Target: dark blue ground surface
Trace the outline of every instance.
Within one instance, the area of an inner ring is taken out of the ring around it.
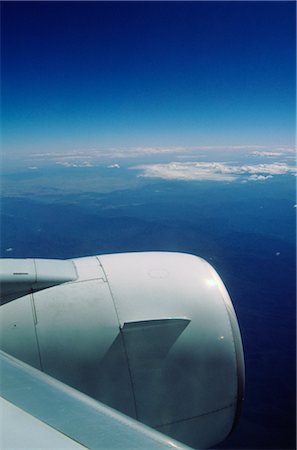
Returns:
[[[77,195],[70,194],[28,197],[7,197],[2,199],[1,257],[52,257],[63,258],[104,253],[149,250],[163,250],[187,252],[202,256],[215,267],[223,279],[231,295],[240,323],[245,351],[246,369],[246,398],[242,416],[237,429],[219,448],[274,449],[295,449],[295,198],[294,176],[285,176],[260,183],[162,182],[147,182],[137,189],[128,189],[104,194],[88,192]]]

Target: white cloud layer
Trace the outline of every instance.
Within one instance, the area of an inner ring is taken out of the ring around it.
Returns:
[[[273,176],[271,175],[263,176],[265,175],[257,175],[255,174],[250,176],[249,175],[248,180],[255,181],[264,181],[268,179],[273,178]]]
[[[253,151],[251,154],[255,156],[266,157],[275,157],[282,156],[286,153],[282,152],[278,152],[262,151]]]
[[[117,147],[105,148],[95,148],[77,149],[70,151],[59,151],[34,153],[28,156],[31,161],[48,161],[55,162],[60,164],[68,162],[68,167],[76,167],[87,166],[87,162],[94,165],[103,163],[101,162],[120,159],[151,157],[157,156],[176,155],[176,159],[189,156],[193,157],[214,152],[221,152],[221,153],[233,151],[236,153],[257,156],[275,157],[280,156],[287,157],[292,156],[295,152],[294,147],[277,146],[273,148],[265,146],[255,145],[212,146],[201,146],[145,146],[121,148]]]
[[[57,161],[56,164],[59,165],[66,167],[77,167],[82,168],[89,167],[93,167],[93,163],[92,165],[89,161],[77,162],[77,163],[66,161]]]
[[[172,180],[184,180],[189,181],[193,180],[202,181],[226,181],[228,182],[238,180],[265,181],[271,178],[275,175],[280,175],[296,173],[296,167],[283,163],[262,164],[248,165],[234,165],[229,163],[219,162],[173,162],[166,164],[159,164],[139,165],[130,168],[142,171],[139,175],[142,177],[157,178]]]
[[[175,154],[183,153],[186,150],[200,149],[200,147],[195,148],[189,147],[173,146],[171,147],[144,147],[122,148],[92,149],[77,150],[69,151],[38,153],[34,153],[28,156],[31,160],[54,161],[58,164],[60,164],[68,162],[74,164],[82,164],[82,162],[90,161],[93,163],[99,163],[105,160],[115,159],[134,158],[158,155]]]

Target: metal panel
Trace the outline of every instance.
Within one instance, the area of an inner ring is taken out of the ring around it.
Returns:
[[[11,301],[17,298],[42,289],[67,282],[75,280],[77,277],[76,269],[72,261],[29,259],[0,259],[0,268],[1,304]]]
[[[127,363],[121,339],[117,339],[119,334],[118,322],[110,294],[108,284],[101,279],[97,279],[54,287],[34,294],[37,320],[36,328],[39,344],[43,371],[78,389],[87,394],[125,412],[131,416],[135,416],[135,409]]]
[[[152,426],[168,425],[170,430],[177,423],[184,424],[183,441],[196,446],[202,445],[206,438],[200,439],[197,425],[189,428],[187,421],[196,418],[203,423],[207,422],[207,429],[212,431],[212,437],[208,432],[209,446],[224,439],[231,429],[234,421],[237,402],[242,402],[238,397],[238,363],[236,355],[235,339],[226,305],[227,292],[222,290],[222,284],[219,278],[204,260],[190,255],[170,253],[153,253],[105,255],[99,257],[109,284],[121,326],[128,322],[152,321],[172,317],[184,317],[190,319],[188,326],[181,332],[165,357],[161,361],[157,358],[152,362],[153,354],[141,358],[130,340],[127,344],[127,352],[137,408],[138,419]],[[225,409],[229,410],[227,415],[228,419],[221,427],[216,411]],[[235,324],[238,328],[236,317]]]
[[[24,282],[29,283],[33,283],[36,281],[36,277],[34,261],[33,259],[16,259],[4,258],[0,260],[0,279],[1,283],[19,283]]]
[[[41,421],[89,449],[101,449],[106,450],[125,449],[130,450],[135,449],[158,450],[167,449],[186,450],[188,447],[104,405],[63,384],[41,372],[34,369],[0,352],[1,383],[0,388],[2,397]],[[43,448],[43,442],[35,441],[39,448]],[[15,423],[15,429],[17,434],[18,423]],[[33,436],[37,435],[36,428]],[[59,448],[65,448],[62,444]],[[77,447],[76,443],[73,448]],[[51,448],[55,448],[54,444]]]
[[[77,258],[72,261],[76,268],[77,273],[78,277],[77,281],[85,281],[95,279],[104,279],[105,281],[105,276],[101,266],[97,257],[86,257],[82,258]]]
[[[222,436],[227,436],[230,431],[230,424],[233,420],[236,406],[234,404],[217,411],[213,411],[211,414],[207,414],[172,423],[164,426],[157,427],[158,431],[169,435],[178,440],[187,441],[188,445],[192,445],[194,448],[205,449],[214,446],[214,442],[219,442],[222,440]],[[197,446],[197,442],[199,442],[199,447]]]
[[[34,321],[34,308],[31,295],[28,295],[1,306],[0,311],[0,348],[10,354],[35,367],[40,368],[40,361]]]
[[[31,292],[32,284],[36,283],[36,276],[35,267],[33,259],[0,259],[0,292],[1,304],[27,294]]]
[[[72,261],[66,260],[67,261],[60,260],[34,259],[36,274],[36,288],[42,287],[46,287],[56,285],[75,280],[77,277],[76,269]]]
[[[14,450],[18,449],[31,450],[35,449],[39,450],[48,449],[46,450],[60,449],[67,450],[86,449],[86,448],[54,429],[39,420],[16,406],[0,397],[0,448],[3,450]]]

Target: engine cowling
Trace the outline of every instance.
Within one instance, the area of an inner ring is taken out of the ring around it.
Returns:
[[[106,255],[74,259],[70,280],[42,290],[31,289],[31,293],[0,306],[1,330],[1,349],[91,396],[193,447],[205,448],[220,442],[229,434],[238,418],[244,390],[244,368],[242,344],[236,316],[229,296],[219,276],[207,262],[195,256],[185,254],[152,252]],[[56,266],[59,273],[59,265],[57,261]]]

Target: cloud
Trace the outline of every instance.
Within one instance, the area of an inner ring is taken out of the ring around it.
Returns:
[[[10,247],[10,248],[5,249],[6,252],[12,252],[13,250],[14,249]]]
[[[201,181],[225,181],[229,182],[237,180],[265,181],[271,178],[275,175],[282,175],[296,172],[296,168],[285,163],[260,164],[254,165],[238,165],[221,162],[172,162],[165,164],[157,164],[139,165],[130,168],[142,171],[138,176],[143,177],[167,179],[168,180],[181,180],[190,181],[194,180]]]
[[[95,163],[95,162],[99,163],[103,160],[109,159],[126,158],[134,158],[146,156],[173,154],[183,153],[186,150],[192,150],[192,147],[172,146],[165,147],[159,146],[154,147],[142,147],[120,148],[90,149],[74,150],[70,152],[60,151],[62,152],[34,153],[28,156],[32,160],[45,160],[59,162],[59,163],[66,162],[71,162],[79,164],[83,161],[88,160]]]
[[[91,162],[86,161],[79,163],[73,163],[65,161],[56,161],[56,164],[59,165],[66,167],[75,167],[77,168],[93,167],[93,164],[89,163]]]
[[[205,145],[187,146],[150,146],[124,147],[113,147],[105,148],[95,147],[75,149],[68,151],[39,152],[28,155],[31,166],[40,165],[37,163],[64,163],[65,167],[87,167],[105,164],[113,160],[133,159],[151,157],[163,157],[174,155],[175,159],[193,158],[211,154],[211,152],[217,152],[223,154],[233,152],[237,155],[248,155],[272,157],[276,157],[281,156],[286,159],[295,157],[295,151],[293,147],[281,146],[270,147],[261,145],[236,145],[228,146],[224,145],[210,146]]]
[[[260,149],[250,152],[250,155],[257,157],[264,158],[272,159],[273,158],[280,158],[284,161],[295,160],[296,158],[296,150],[294,147],[286,146],[279,146],[272,149],[273,148]]]
[[[286,163],[275,162],[275,163],[268,164],[246,165],[241,166],[241,173],[262,174],[278,175],[282,175],[296,172],[296,167],[291,166]]]
[[[120,165],[116,163],[117,164],[112,164],[107,166],[107,168],[112,169],[119,169],[120,167]]]
[[[261,151],[253,151],[251,154],[255,156],[266,157],[275,157],[284,155],[284,152],[279,152]]]
[[[265,180],[269,179],[274,177],[271,175],[266,176],[262,175],[257,175],[255,174],[250,176],[249,175],[248,180],[255,181],[267,181]]]
[[[172,162],[168,164],[164,164],[142,165],[131,168],[144,171],[139,175],[144,177],[168,179],[183,180],[199,180],[222,181],[233,181],[237,178],[230,174],[229,168],[220,163],[190,163]]]

